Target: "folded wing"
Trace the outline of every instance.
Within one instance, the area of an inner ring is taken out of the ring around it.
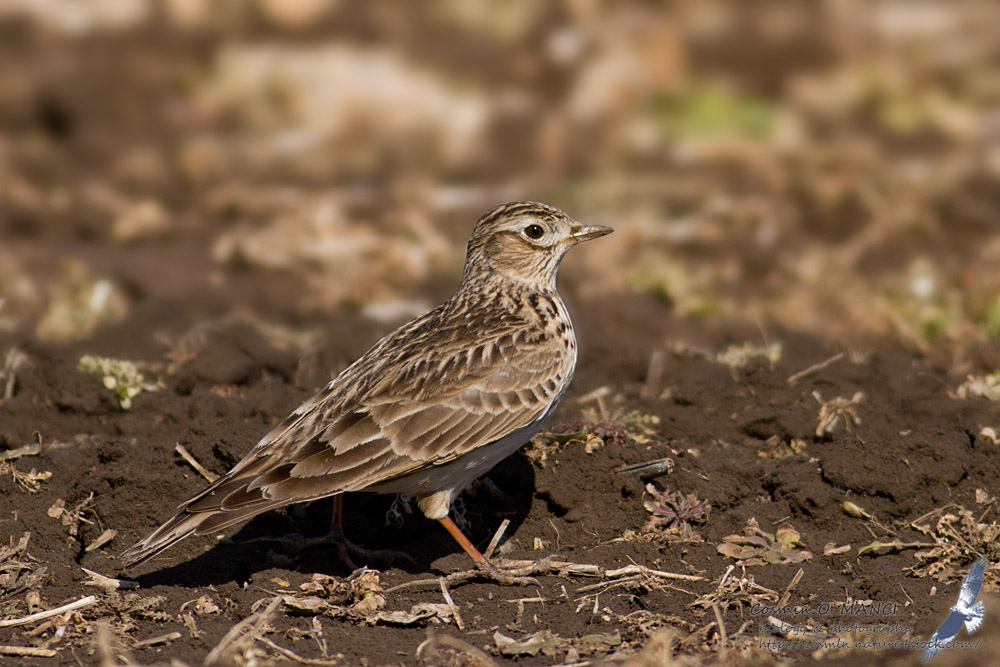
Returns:
[[[268,434],[236,467],[182,505],[176,516],[120,556],[127,567],[143,561],[189,535],[214,532],[267,510],[294,503],[366,488],[414,473],[422,468],[444,464],[538,420],[567,387],[574,364],[550,347],[560,343],[551,338],[528,339],[516,328],[472,348],[436,359],[415,356],[394,368],[368,369],[366,377],[358,377],[356,369],[365,365],[355,364]],[[365,391],[346,396],[341,387],[365,387]],[[382,376],[369,377],[381,369]]]

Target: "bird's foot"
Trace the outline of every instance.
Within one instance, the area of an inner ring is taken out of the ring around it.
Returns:
[[[386,549],[367,549],[346,539],[342,530],[335,528],[325,535],[307,538],[297,533],[292,533],[276,538],[262,537],[250,541],[278,542],[289,556],[296,557],[306,549],[318,546],[332,546],[339,560],[352,571],[358,569],[358,562],[380,569],[385,569],[397,566],[406,567],[416,567],[416,563],[412,557],[401,551]]]
[[[551,554],[542,558],[533,560],[514,560],[503,558],[493,559],[487,562],[490,568],[499,574],[502,579],[496,579],[502,583],[506,581],[519,585],[532,584],[538,583],[533,575],[562,574],[568,573],[567,565],[572,565],[565,562],[556,554]]]

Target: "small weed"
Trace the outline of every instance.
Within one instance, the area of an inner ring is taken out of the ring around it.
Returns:
[[[762,531],[755,519],[751,518],[744,528],[743,535],[732,535],[725,537],[723,543],[717,546],[718,553],[736,559],[738,565],[761,565],[798,563],[812,558],[813,553],[801,547],[801,535],[788,523],[780,525],[774,535]]]
[[[582,419],[561,423],[551,430],[536,435],[530,447],[525,449],[525,454],[541,467],[545,466],[549,455],[568,443],[582,443],[588,455],[604,445],[620,447],[633,443],[642,445],[652,443],[658,439],[658,429],[660,419],[655,415],[615,408],[608,411],[602,407],[596,408],[585,408],[581,411]]]
[[[958,387],[952,397],[960,399],[967,399],[977,397],[981,397],[991,401],[995,401],[1000,400],[1000,372],[984,375],[968,375],[966,382]]]
[[[824,437],[832,434],[842,420],[848,432],[852,425],[860,425],[861,421],[854,408],[862,403],[865,397],[863,392],[857,392],[849,399],[842,397],[837,397],[825,402],[818,391],[814,391],[813,396],[820,405],[818,424],[815,432],[817,437]]]
[[[1000,295],[997,295],[989,304],[980,317],[980,325],[986,334],[995,338],[1000,337]]]
[[[748,365],[752,360],[760,358],[766,359],[772,366],[782,358],[782,344],[777,342],[764,345],[755,345],[749,342],[738,345],[732,345],[716,355],[715,360],[719,363],[726,365],[734,377],[738,377],[738,371]]]
[[[398,527],[403,525],[406,515],[412,515],[414,510],[411,497],[404,495],[397,495],[393,500],[391,505],[385,514],[385,525]]]
[[[764,459],[770,459],[779,460],[801,454],[806,451],[806,443],[803,439],[793,438],[786,443],[780,436],[775,435],[770,437],[765,441],[763,449],[758,450],[758,457]]]
[[[121,409],[126,411],[131,409],[133,400],[141,391],[154,392],[159,390],[163,387],[162,382],[148,383],[134,362],[94,356],[85,354],[78,363],[78,368],[83,371],[102,376],[104,387],[117,395]]]
[[[995,521],[987,523],[975,517],[972,512],[959,505],[950,505],[935,510],[911,522],[911,527],[932,539],[934,544],[929,550],[916,552],[915,557],[921,563],[909,570],[916,576],[929,576],[941,582],[948,582],[960,579],[964,576],[962,569],[981,555],[985,555],[992,563],[1000,559],[1000,525]],[[990,512],[989,507],[984,514]]]
[[[645,532],[662,531],[683,541],[701,541],[700,537],[691,527],[691,523],[703,523],[707,520],[711,507],[707,501],[700,500],[693,494],[685,494],[675,491],[668,491],[653,483],[647,483],[645,489],[651,498],[642,504],[653,515],[644,528]]]

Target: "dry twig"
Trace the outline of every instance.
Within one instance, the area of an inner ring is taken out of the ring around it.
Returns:
[[[88,606],[97,602],[97,596],[90,595],[59,607],[32,614],[24,617],[0,621],[0,628],[7,627],[13,627],[27,624],[50,618],[70,611],[74,611]]]
[[[218,476],[205,468],[197,461],[183,445],[176,443],[175,446],[175,451],[204,478],[210,483],[215,482],[218,478]]]
[[[445,582],[444,577],[439,578],[440,589],[447,605],[451,611],[452,615],[459,630],[464,630],[465,628],[463,619],[461,617],[458,606],[455,603]]]
[[[846,355],[842,351],[823,361],[808,367],[788,377],[787,380],[788,384],[794,384],[799,380],[813,373],[823,369],[840,360]]]
[[[262,635],[282,600],[281,596],[276,596],[270,602],[267,607],[252,614],[238,623],[226,633],[216,646],[208,655],[205,660],[205,665],[224,664],[230,660],[244,642],[251,643]]]
[[[539,560],[511,560],[503,559],[496,563],[504,573],[519,577],[531,577],[535,575],[541,575],[601,577],[610,581],[628,577],[640,576],[652,579],[691,581],[706,581],[705,578],[695,575],[677,574],[649,568],[639,565],[631,565],[613,570],[606,570],[595,564],[581,564],[555,560],[555,556],[549,556]],[[407,589],[416,589],[431,590],[439,586],[438,578],[409,581],[387,589],[386,593]],[[448,586],[454,586],[476,578],[483,574],[478,570],[469,570],[451,574],[443,578]],[[602,587],[604,583],[594,586]]]
[[[9,645],[0,645],[0,655],[8,655],[22,657],[53,657],[57,655],[57,651],[52,649],[25,646]]]
[[[327,659],[321,659],[305,658],[286,648],[279,645],[267,637],[261,637],[260,640],[281,655],[295,662],[306,665],[327,666],[340,665],[344,663],[340,658]]]
[[[416,656],[419,660],[430,659],[441,665],[443,661],[440,654],[444,651],[452,651],[461,654],[465,659],[461,664],[481,665],[483,667],[496,667],[496,662],[489,656],[481,650],[462,640],[446,634],[431,634],[428,638],[417,647]]]
[[[175,631],[143,640],[135,642],[135,648],[145,648],[162,644],[166,644],[182,637],[182,633]]]
[[[504,519],[495,533],[483,555],[488,559],[492,558],[493,553],[503,536],[510,523],[510,519]]]
[[[117,535],[117,531],[113,529],[107,529],[89,545],[85,548],[85,552],[89,553],[102,547],[112,541]]]
[[[111,578],[86,568],[80,568],[91,578],[83,585],[97,587],[112,590],[124,589],[128,590],[140,588],[138,581]]]

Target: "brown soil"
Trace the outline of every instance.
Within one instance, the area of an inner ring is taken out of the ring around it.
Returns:
[[[755,336],[750,328],[678,321],[656,300],[632,298],[573,302],[584,352],[572,390],[553,423],[581,418],[576,399],[589,388],[612,386],[624,407],[660,417],[659,437],[643,445],[606,443],[587,454],[581,442],[561,446],[541,465],[520,452],[488,475],[504,495],[493,497],[482,489],[463,500],[473,539],[483,546],[504,517],[512,520],[505,557],[529,560],[555,552],[569,561],[615,569],[634,563],[706,579],[669,586],[636,583],[612,589],[580,608],[578,588],[593,580],[540,575],[538,586],[518,590],[475,580],[451,591],[466,623],[465,632],[439,627],[476,645],[492,644],[495,630],[517,637],[547,628],[563,637],[620,632],[625,644],[643,643],[642,622],[660,615],[692,631],[712,621],[711,611],[690,607],[695,598],[713,591],[729,563],[714,548],[753,517],[768,532],[789,521],[813,554],[796,589],[796,601],[871,600],[900,603],[894,622],[913,627],[915,638],[928,637],[953,603],[956,587],[906,575],[913,552],[857,556],[857,548],[887,534],[843,512],[839,503],[851,499],[888,526],[952,503],[975,508],[974,490],[994,488],[998,473],[994,445],[976,434],[996,413],[986,400],[949,400],[947,359],[938,354],[916,355],[873,340],[862,364],[845,358],[791,385],[786,378],[837,353],[837,349],[806,336],[770,331],[787,346],[779,363],[751,365],[734,378],[727,367],[694,354],[669,354],[656,396],[669,386],[669,398],[641,399],[650,354],[670,342],[694,341],[707,350]],[[168,328],[183,329],[184,315],[160,313],[160,318],[134,317],[75,346],[28,345],[13,396],[0,406],[8,447],[41,440],[41,454],[17,462],[18,469],[52,471],[40,492],[28,494],[6,475],[0,502],[11,540],[31,532],[28,553],[45,572],[40,592],[47,607],[86,595],[84,568],[111,575],[119,571],[113,555],[169,516],[172,508],[205,483],[173,450],[178,442],[212,472],[223,473],[258,437],[308,395],[311,384],[294,378],[321,376],[328,364],[336,369],[372,339],[371,329],[348,312],[309,323],[329,330],[318,354],[303,358],[276,350],[248,325],[212,327],[207,344],[155,393],[139,395],[131,412],[123,412],[97,379],[75,369],[81,351],[105,351],[136,359],[163,359],[153,334]],[[279,589],[296,590],[316,572],[343,577],[350,572],[321,546],[291,558],[257,538],[295,533],[319,535],[329,519],[329,506],[319,502],[252,520],[223,545],[204,538],[187,540],[135,573],[142,597],[163,596],[155,615],[140,616],[126,634],[137,641],[178,630],[183,636],[166,646],[132,651],[142,662],[176,658],[195,664],[257,602]],[[346,525],[351,538],[368,546],[404,550],[417,566],[382,571],[383,587],[467,568],[470,564],[441,528],[418,516],[406,516],[400,527],[385,527],[390,498],[348,497]],[[642,482],[616,471],[623,465],[670,456],[676,468],[657,480],[671,489],[693,494],[711,504],[710,520],[697,528],[704,542],[670,544],[621,538],[646,524]],[[346,664],[410,664],[428,629],[327,621],[321,624],[331,652],[344,654]],[[817,439],[815,390],[826,398],[865,392],[857,426]],[[272,623],[280,643],[309,658],[323,657],[308,633],[311,619],[280,613]],[[748,568],[756,583],[782,592],[800,564]],[[60,498],[71,508],[93,495],[76,536],[46,512]],[[178,618],[185,603],[208,594],[224,611],[197,617],[197,637]],[[440,602],[439,591],[388,593],[389,608],[406,609],[419,602]],[[738,604],[723,615],[730,633],[755,616]],[[772,459],[761,455],[795,438],[806,443],[803,451]],[[119,532],[110,545],[88,553],[85,548],[108,527]],[[7,644],[31,644],[34,639],[21,629],[4,631]],[[28,612],[17,596],[7,597],[5,616]],[[847,554],[822,556],[826,543],[854,546]],[[87,655],[86,643],[59,658],[64,664]],[[513,599],[544,598],[527,604],[522,617]],[[913,530],[902,530],[902,541],[924,541]],[[103,594],[103,615],[120,594]],[[548,664],[553,658],[540,656],[523,664]],[[996,622],[988,617],[983,634],[989,637]],[[934,584],[942,594],[927,597]]]
[[[701,579],[669,580],[646,576],[588,591],[601,578],[541,573],[536,586],[505,587],[477,578],[449,589],[465,625],[428,619],[409,624],[301,613],[279,606],[264,637],[308,660],[342,655],[341,665],[486,664],[479,658],[419,645],[435,634],[451,635],[486,651],[497,664],[541,665],[645,651],[650,665],[675,650],[692,661],[811,661],[821,656],[800,648],[764,649],[766,616],[752,612],[753,601],[806,605],[867,600],[898,605],[886,621],[908,628],[911,640],[927,639],[946,616],[975,552],[996,546],[969,539],[938,559],[944,569],[927,571],[913,548],[858,551],[871,542],[930,543],[943,537],[921,533],[910,524],[936,510],[957,515],[965,507],[989,529],[1000,471],[995,444],[980,434],[997,420],[996,404],[982,398],[957,399],[952,394],[968,375],[1000,367],[1000,349],[994,339],[941,340],[921,350],[894,337],[860,333],[837,337],[748,318],[682,317],[667,299],[630,293],[595,294],[580,258],[569,256],[561,288],[579,329],[581,356],[573,386],[550,425],[555,433],[584,432],[567,443],[541,440],[503,462],[461,500],[472,541],[484,548],[503,519],[512,520],[498,553],[509,559],[559,558],[611,570],[635,564]],[[24,658],[22,664],[89,664],[107,650],[139,661],[201,663],[228,631],[280,591],[303,597],[300,587],[319,573],[346,579],[351,573],[326,546],[290,554],[265,537],[323,534],[329,522],[330,503],[318,502],[256,517],[226,539],[190,538],[133,572],[122,572],[115,556],[171,515],[173,508],[206,482],[174,449],[179,443],[212,474],[224,473],[270,428],[395,324],[374,322],[353,305],[322,308],[304,275],[235,261],[221,267],[210,251],[221,230],[236,228],[241,212],[191,196],[196,187],[173,174],[134,187],[183,211],[172,230],[152,239],[116,240],[88,203],[33,213],[6,202],[0,229],[5,255],[37,283],[57,282],[73,258],[121,288],[129,305],[126,317],[69,340],[47,339],[26,323],[0,332],[0,358],[17,349],[25,360],[0,381],[0,445],[7,451],[40,442],[40,450],[7,463],[0,484],[0,546],[30,534],[26,549],[4,564],[0,617],[9,620],[95,594],[99,601],[65,621],[0,629],[0,644],[56,649],[55,657]],[[94,42],[14,45],[5,60],[32,63],[23,78],[31,92],[9,97],[0,120],[9,130],[46,135],[49,147],[22,171],[45,191],[113,172],[109,164],[127,145],[177,142],[191,128],[150,112],[182,86],[184,68],[201,66],[203,43],[150,37]],[[438,587],[389,590],[394,586],[469,569],[469,560],[438,525],[414,513],[395,526],[386,522],[393,498],[361,495],[347,497],[346,534],[360,545],[405,551],[416,565],[379,569],[386,611],[445,601]],[[725,537],[740,534],[752,518],[768,533],[793,525],[811,559],[739,568],[728,574],[740,588],[718,592],[734,560],[717,552]],[[692,523],[698,539],[680,541],[647,529],[647,481],[709,503],[708,521]],[[77,363],[87,354],[139,361],[147,379],[163,387],[137,395],[130,411]],[[459,275],[456,263],[442,262],[400,291],[431,302],[446,297]],[[990,601],[978,649],[939,657],[985,666],[1000,649],[1000,610]],[[545,629],[565,639],[550,652],[515,656],[498,650],[495,632],[520,640]],[[912,240],[933,259],[972,254],[989,231],[977,228],[942,245],[929,237]],[[780,360],[755,359],[732,370],[715,355],[744,342],[781,342]],[[826,654],[838,664],[917,664],[914,650],[860,651]],[[817,436],[820,401],[864,396],[826,435]],[[458,249],[477,211],[470,209],[435,219]],[[85,569],[138,582],[134,592],[87,587]],[[622,466],[668,457],[673,469],[646,480],[621,472]],[[283,343],[264,323],[315,335],[305,347]],[[277,648],[257,640],[232,655],[280,660]],[[896,247],[863,257],[873,276],[894,261]],[[751,247],[734,244],[723,251],[749,266],[766,261]],[[764,274],[739,286],[737,295],[765,289]],[[81,508],[79,521],[62,521],[53,507]],[[134,184],[127,170],[107,177],[127,191]],[[107,528],[118,532],[109,544],[87,549]],[[649,432],[629,425],[631,412],[646,415]],[[845,500],[864,508],[869,518],[845,512]],[[823,555],[826,545],[851,546],[849,551]],[[792,375],[841,355],[792,382]],[[662,359],[661,370],[650,377],[652,357]],[[178,632],[149,647],[141,641]],[[603,398],[579,401],[604,386]],[[190,603],[207,596],[215,608]]]

